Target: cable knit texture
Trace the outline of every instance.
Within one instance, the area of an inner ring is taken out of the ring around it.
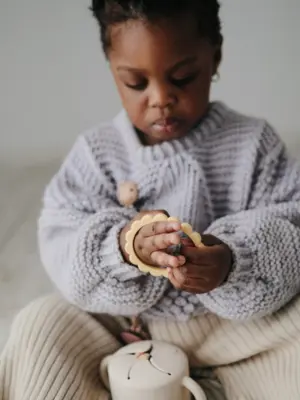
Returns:
[[[42,260],[51,278],[67,299],[89,312],[128,316],[140,313],[146,318],[164,317],[184,320],[208,311],[228,319],[244,319],[271,314],[283,306],[300,291],[300,165],[289,157],[282,142],[274,131],[265,121],[240,115],[218,102],[211,104],[209,111],[198,127],[183,138],[153,146],[142,146],[124,111],[111,122],[92,129],[79,138],[61,168],[46,190],[43,209],[39,224],[39,238]],[[142,273],[134,267],[125,263],[119,250],[118,237],[120,230],[140,209],[165,209],[172,215],[192,224],[196,231],[215,235],[229,245],[234,255],[233,269],[226,283],[208,294],[194,295],[175,290],[165,278],[155,278]],[[125,209],[117,201],[117,185],[126,180],[137,182],[140,196],[133,209]]]

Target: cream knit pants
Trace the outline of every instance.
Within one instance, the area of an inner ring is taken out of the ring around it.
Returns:
[[[103,316],[96,318],[89,315],[68,304],[57,296],[51,296],[34,302],[22,311],[14,322],[9,340],[0,359],[0,400],[107,400],[109,396],[104,389],[99,379],[98,370],[100,361],[104,356],[117,350],[120,345],[116,338],[122,324],[126,323],[124,319],[115,319]],[[208,375],[208,379],[200,378],[200,383],[207,392],[209,399],[224,399],[219,387],[223,386],[228,400],[300,400],[300,297],[278,313],[270,317],[244,323],[226,321],[212,315],[207,315],[196,318],[187,323],[175,323],[162,320],[149,323],[149,329],[153,338],[174,343],[184,349],[190,358],[191,365],[203,367],[203,376]],[[215,375],[218,379],[214,380],[211,375]]]

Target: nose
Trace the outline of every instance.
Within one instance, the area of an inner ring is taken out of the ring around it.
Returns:
[[[150,94],[149,103],[150,107],[154,108],[165,109],[170,108],[175,104],[176,104],[177,99],[174,93],[173,94],[171,88],[167,85],[162,84],[158,84],[154,86],[153,86],[151,91]]]

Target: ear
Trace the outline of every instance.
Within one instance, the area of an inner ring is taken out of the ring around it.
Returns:
[[[214,61],[214,76],[217,73],[219,68],[222,61],[222,53],[223,37],[222,39],[221,37],[220,42],[215,48]]]

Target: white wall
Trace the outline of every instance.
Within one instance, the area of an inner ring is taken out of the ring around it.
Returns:
[[[26,156],[32,159],[38,156],[42,159],[66,151],[81,131],[92,126],[99,121],[111,117],[119,108],[118,98],[113,86],[111,78],[100,48],[97,28],[88,10],[89,0],[0,0],[0,150],[0,159],[12,157],[22,158]]]
[[[215,86],[214,95],[224,100],[237,109],[244,112],[267,118],[276,128],[294,153],[300,155],[300,4],[300,0],[222,0],[225,42],[224,49],[224,60],[221,71],[221,81]]]
[[[89,0],[0,0],[0,160],[41,160],[65,153],[79,132],[100,121],[112,117],[120,106],[106,63],[101,53],[97,28],[88,11]],[[291,147],[300,154],[300,123],[298,107],[300,103],[300,26],[298,22],[300,14],[300,0],[223,0],[223,15],[225,36],[224,61],[221,71],[221,81],[214,86],[214,97],[220,98],[241,111],[267,117]]]

